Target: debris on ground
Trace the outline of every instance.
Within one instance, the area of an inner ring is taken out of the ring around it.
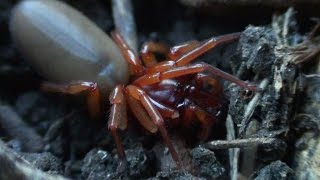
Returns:
[[[232,74],[243,80],[256,83],[259,87],[257,92],[250,92],[231,83],[223,81],[226,104],[224,119],[220,119],[205,142],[196,140],[197,124],[185,130],[168,128],[169,136],[178,152],[184,166],[184,170],[177,170],[168,149],[159,136],[145,133],[133,118],[129,116],[128,130],[119,133],[125,149],[127,162],[126,172],[117,174],[118,157],[115,143],[107,129],[107,116],[100,121],[91,119],[87,112],[83,97],[44,93],[38,88],[43,79],[24,61],[24,57],[15,48],[10,36],[8,26],[9,13],[14,4],[11,0],[2,0],[0,4],[0,79],[1,85],[0,93],[0,179],[145,179],[152,180],[175,179],[235,179],[239,178],[262,179],[319,179],[319,130],[320,124],[319,120],[320,52],[319,19],[315,18],[310,19],[310,14],[290,8],[285,11],[281,8],[290,6],[286,3],[274,6],[261,15],[264,19],[257,17],[226,17],[227,14],[239,12],[230,6],[221,9],[221,17],[207,11],[199,13],[199,9],[203,10],[212,8],[204,4],[193,4],[210,2],[205,0],[195,1],[182,0],[172,1],[132,1],[132,9],[122,13],[112,12],[123,10],[121,4],[131,2],[124,0],[116,7],[116,1],[108,1],[106,5],[97,0],[67,1],[81,11],[108,33],[116,27],[128,30],[120,24],[122,16],[127,16],[130,25],[128,38],[139,47],[145,42],[151,40],[174,45],[195,39],[202,40],[212,36],[234,32],[243,31],[239,41],[228,45],[224,45],[200,57],[198,61],[204,61]],[[311,0],[303,4],[307,7],[319,3]],[[249,0],[240,3],[254,2]]]

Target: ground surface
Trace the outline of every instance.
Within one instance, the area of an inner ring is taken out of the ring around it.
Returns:
[[[269,6],[256,15],[258,9],[253,5],[246,7],[246,13],[231,6],[232,11],[224,6],[219,13],[214,13],[215,8],[205,7],[193,8],[175,1],[137,1],[133,3],[139,45],[148,40],[160,41],[172,45],[195,39],[202,40],[215,35],[244,31],[239,42],[220,47],[200,57],[198,61],[205,61],[246,80],[259,84],[263,91],[256,93],[246,93],[244,89],[223,81],[226,99],[225,117],[229,120],[221,119],[207,141],[219,140],[248,139],[245,143],[234,142],[234,147],[245,147],[240,150],[229,151],[223,147],[216,150],[217,144],[209,145],[195,141],[190,142],[196,129],[191,128],[187,136],[175,133],[175,129],[170,130],[171,137],[186,166],[186,171],[178,171],[160,137],[156,135],[148,135],[135,123],[131,123],[128,130],[121,134],[126,151],[128,163],[127,171],[120,176],[116,174],[117,158],[115,146],[106,124],[107,119],[93,121],[88,115],[82,98],[57,94],[48,94],[39,90],[39,85],[44,79],[38,76],[15,47],[10,37],[8,22],[11,9],[16,2],[3,0],[0,3],[0,121],[0,138],[12,151],[0,151],[0,165],[9,166],[5,162],[6,153],[18,152],[19,157],[31,163],[33,167],[52,174],[59,174],[72,179],[193,179],[197,178],[210,179],[233,179],[238,171],[241,178],[272,179],[316,178],[318,167],[313,165],[320,162],[315,155],[318,144],[317,137],[320,116],[319,109],[319,58],[317,54],[319,47],[319,40],[317,32],[312,36],[306,36],[315,24],[308,18],[320,15],[306,5],[301,7],[297,6],[296,11],[290,10],[286,11],[286,7],[274,8]],[[110,1],[84,0],[82,1],[66,1],[95,21],[107,34],[114,29]],[[0,174],[0,178],[15,177],[15,172],[9,174],[4,167]],[[273,16],[276,11],[279,15]]]

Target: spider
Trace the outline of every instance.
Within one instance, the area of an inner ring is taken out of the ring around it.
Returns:
[[[174,119],[178,125],[185,127],[190,126],[191,122],[197,121],[201,127],[199,135],[202,139],[206,139],[212,126],[216,120],[216,116],[207,111],[207,109],[219,109],[222,104],[223,89],[219,82],[219,78],[232,82],[251,91],[257,91],[256,85],[245,82],[213,66],[203,62],[192,62],[198,57],[217,46],[223,44],[238,40],[242,33],[235,33],[211,38],[202,42],[192,41],[170,48],[161,43],[149,42],[142,46],[141,60],[128,45],[117,31],[111,33],[113,41],[89,20],[77,11],[62,2],[56,1],[23,1],[14,9],[10,24],[13,37],[17,46],[25,55],[36,70],[50,81],[42,84],[43,90],[51,92],[60,92],[70,94],[89,93],[87,98],[89,111],[94,117],[102,115],[101,98],[105,94],[109,94],[110,108],[110,114],[108,122],[108,127],[114,139],[120,161],[118,168],[124,169],[126,160],[124,149],[117,130],[125,130],[127,126],[127,105],[141,126],[150,133],[160,133],[172,156],[178,168],[182,167],[178,154],[169,138],[165,124],[170,123],[170,119]],[[164,54],[165,60],[158,62],[154,53]],[[204,85],[212,86],[211,90],[205,89]],[[37,50],[41,48],[41,53]]]
[[[207,107],[216,108],[220,108],[221,104],[222,88],[218,80],[214,76],[233,82],[251,91],[256,91],[256,86],[243,81],[206,63],[201,62],[197,63],[190,63],[199,56],[218,45],[234,41],[240,38],[240,33],[229,34],[210,39],[203,42],[193,41],[169,48],[163,44],[151,42],[144,44],[141,51],[141,60],[128,46],[120,34],[116,32],[112,32],[112,37],[118,46],[129,65],[132,76],[132,81],[127,85],[117,85],[114,89],[110,96],[111,112],[108,126],[111,131],[117,146],[120,159],[125,159],[124,151],[117,133],[117,129],[125,130],[127,124],[127,120],[124,114],[127,103],[139,122],[148,132],[153,133],[159,132],[168,148],[178,168],[182,166],[178,155],[168,136],[164,119],[179,119],[179,123],[187,127],[193,121],[198,121],[201,125],[201,130],[200,135],[201,139],[206,139],[209,134],[210,129],[216,120],[215,116],[206,111]],[[169,59],[163,61],[157,62],[154,53],[160,53],[165,55]],[[205,83],[213,87],[212,93],[207,91],[202,87]]]

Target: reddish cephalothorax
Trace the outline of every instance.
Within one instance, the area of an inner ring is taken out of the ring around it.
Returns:
[[[145,130],[151,133],[160,133],[178,167],[182,167],[179,157],[168,136],[164,120],[176,119],[178,125],[188,127],[192,121],[197,121],[201,126],[200,136],[204,140],[208,135],[211,127],[216,119],[215,115],[210,113],[207,109],[219,109],[221,105],[222,88],[217,78],[228,80],[252,91],[256,91],[256,86],[247,83],[206,63],[191,63],[196,58],[218,45],[238,40],[241,33],[225,35],[209,39],[203,42],[193,41],[169,49],[166,45],[152,42],[144,44],[141,51],[141,60],[128,46],[120,35],[116,32],[111,33],[113,41],[91,22],[79,12],[61,2],[52,0],[48,1],[29,0],[20,2],[13,11],[10,24],[13,37],[16,44],[37,71],[51,81],[43,84],[43,89],[52,92],[61,92],[71,94],[88,93],[88,102],[89,112],[94,116],[101,116],[101,94],[108,94],[111,107],[108,124],[108,128],[111,132],[116,144],[121,164],[125,164],[125,153],[119,137],[117,131],[127,129],[127,105],[133,113],[137,120]],[[155,59],[154,53],[165,54],[166,60],[159,62]],[[204,88],[204,84],[211,86],[210,91]]]

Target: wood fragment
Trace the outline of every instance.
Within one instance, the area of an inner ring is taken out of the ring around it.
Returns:
[[[12,180],[16,179],[23,180],[67,180],[67,178],[65,178],[59,175],[53,175],[43,172],[40,170],[36,169],[27,161],[11,149],[6,146],[5,143],[0,140],[0,179],[4,179]]]
[[[112,0],[112,2],[113,16],[116,29],[121,35],[128,44],[130,48],[136,52],[136,54],[138,49],[137,38],[136,27],[131,0]]]
[[[280,140],[276,139],[277,138],[248,138],[246,139],[227,140],[217,140],[206,143],[206,147],[213,150],[216,149],[221,149],[238,148],[244,148],[259,145],[271,145]]]
[[[205,7],[217,5],[226,4],[230,6],[232,5],[237,6],[257,6],[262,7],[260,6],[271,7],[286,7],[296,5],[319,5],[319,1],[315,0],[271,0],[267,1],[247,0],[227,0],[229,1],[223,0],[180,0],[181,3],[188,6],[195,7]]]
[[[250,118],[251,118],[254,111],[262,95],[263,91],[258,91],[260,92],[257,92],[249,103],[246,109],[240,126],[239,133],[240,137],[242,137],[249,123]],[[267,86],[269,84],[269,80],[266,78],[264,79],[263,79],[259,86],[259,89],[264,90]]]
[[[230,175],[230,179],[233,180],[237,180],[238,178],[238,168],[240,153],[240,149],[238,148],[231,148],[227,151],[229,151],[229,155]],[[235,140],[236,138],[235,129],[233,121],[231,115],[228,114],[226,122],[227,134],[227,140]]]
[[[21,141],[22,145],[22,151],[27,152],[39,152],[43,150],[44,146],[44,142],[41,136],[36,133],[32,128],[28,126],[14,110],[9,106],[5,105],[1,105],[0,108],[0,125],[5,132],[6,133],[11,137],[20,141]]]

